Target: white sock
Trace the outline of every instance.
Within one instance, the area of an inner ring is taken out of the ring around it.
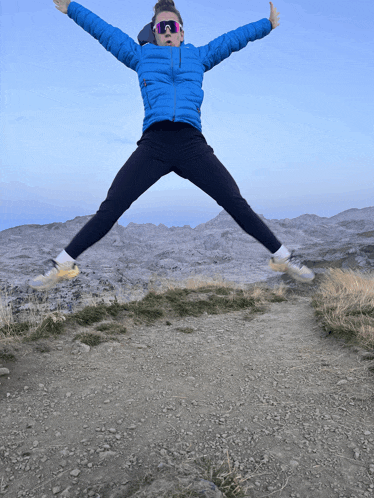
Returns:
[[[274,257],[281,259],[285,258],[291,255],[291,254],[287,248],[283,245],[278,249],[279,250],[274,253],[273,254]]]
[[[55,260],[56,262],[60,263],[64,263],[70,261],[70,262],[74,262],[75,260],[68,255],[65,251],[64,249],[58,256]]]

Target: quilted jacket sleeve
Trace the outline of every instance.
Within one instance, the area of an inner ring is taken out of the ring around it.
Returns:
[[[140,49],[139,45],[126,34],[119,29],[112,26],[84,7],[76,2],[72,1],[69,5],[67,14],[72,19],[80,26],[97,40],[101,45],[121,62],[131,69],[135,71],[139,58],[138,50]]]
[[[268,18],[264,18],[259,21],[245,25],[227,33],[213,40],[206,45],[199,48],[202,61],[206,72],[208,71],[228,57],[234,52],[241,50],[250,42],[260,39],[268,35],[272,29],[272,25]]]

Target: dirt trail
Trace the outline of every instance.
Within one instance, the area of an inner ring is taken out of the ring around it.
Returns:
[[[11,370],[9,378],[1,376],[1,428],[0,451],[2,465],[0,493],[8,497],[126,497],[136,477],[150,470],[157,481],[168,470],[177,474],[185,460],[205,455],[218,461],[228,458],[242,476],[254,476],[247,481],[251,488],[248,496],[347,498],[374,496],[374,378],[356,352],[325,333],[315,317],[310,297],[297,296],[286,302],[268,304],[267,312],[249,318],[245,311],[180,319],[149,326],[135,326],[116,342],[104,343],[87,351],[72,340],[77,330],[61,337],[22,347],[25,351],[16,363],[2,364]],[[148,483],[149,488],[142,496],[155,497]]]

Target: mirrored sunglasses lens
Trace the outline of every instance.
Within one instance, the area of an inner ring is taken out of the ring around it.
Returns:
[[[158,24],[157,25],[157,29],[159,34],[164,34],[166,31],[166,27],[169,26],[172,33],[176,33],[179,32],[179,23],[178,23],[174,21],[163,21]]]

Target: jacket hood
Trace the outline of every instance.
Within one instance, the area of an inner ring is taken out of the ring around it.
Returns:
[[[145,26],[144,27],[139,33],[137,37],[138,41],[141,46],[145,45],[147,43],[151,43],[157,46],[157,43],[155,38],[154,33],[152,30],[152,22],[151,22]],[[182,41],[180,46],[184,45],[184,41]]]

